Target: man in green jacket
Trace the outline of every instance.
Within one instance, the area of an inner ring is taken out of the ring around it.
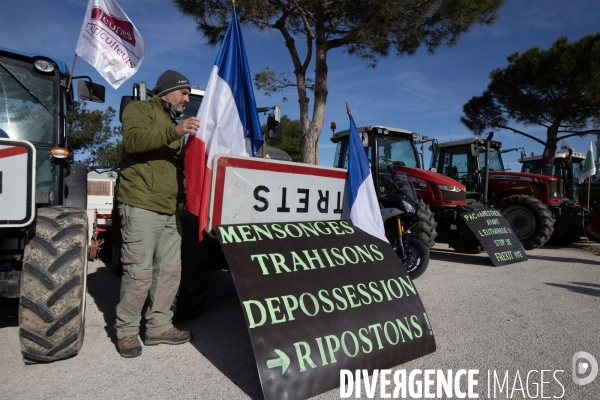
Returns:
[[[146,321],[145,345],[170,344],[181,344],[191,340],[191,332],[179,330],[172,325],[173,314],[170,308],[179,286],[181,275],[181,259],[180,255],[181,237],[177,227],[176,212],[178,199],[183,195],[183,138],[186,133],[194,133],[200,127],[200,120],[194,116],[178,123],[178,119],[189,100],[191,87],[187,78],[175,71],[167,70],[158,78],[151,101],[132,101],[123,111],[123,140],[124,150],[117,197],[121,226],[122,239],[121,258],[124,270],[120,293],[120,301],[116,309],[116,326],[119,352],[124,357],[138,357],[143,349],[138,339],[142,308],[148,297],[150,301],[145,315]]]

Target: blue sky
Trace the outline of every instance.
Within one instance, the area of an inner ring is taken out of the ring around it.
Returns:
[[[408,129],[442,141],[455,140],[473,136],[459,121],[463,104],[486,88],[491,70],[507,66],[506,57],[513,52],[522,52],[533,46],[547,48],[561,35],[573,42],[584,35],[600,31],[600,0],[509,0],[500,11],[500,19],[490,27],[475,27],[461,39],[458,45],[451,48],[440,48],[433,56],[421,49],[415,56],[390,57],[381,60],[377,69],[367,69],[364,63],[338,49],[328,53],[329,76],[328,80],[329,94],[324,128],[319,143],[319,165],[332,165],[335,147],[331,142],[330,122],[335,121],[339,130],[349,128],[344,104],[349,103],[358,126],[375,124]],[[118,0],[119,4],[140,32],[145,41],[146,53],[139,71],[116,91],[85,61],[78,58],[74,75],[87,75],[107,88],[107,102],[97,108],[104,109],[108,104],[118,109],[121,96],[130,94],[133,82],[145,81],[152,88],[159,74],[168,69],[175,69],[187,76],[194,85],[204,87],[219,49],[206,46],[192,19],[181,15],[169,0]],[[88,0],[3,0],[0,12],[0,46],[30,53],[45,53],[63,60],[70,68]],[[244,29],[244,37],[251,73],[257,73],[267,65],[276,70],[292,70],[290,58],[279,33]],[[257,107],[279,105],[291,119],[300,118],[295,92],[286,93],[287,103],[282,100],[283,95],[266,96],[255,90]],[[497,132],[494,138],[503,142],[503,148],[523,147],[529,152],[541,153],[542,146],[531,140],[509,132]],[[590,135],[584,138],[572,138],[568,141],[577,151],[584,152],[597,137]],[[514,170],[519,169],[517,152],[505,153],[505,161]],[[541,128],[525,128],[527,132],[545,139],[545,130]],[[426,150],[426,164],[430,156]]]

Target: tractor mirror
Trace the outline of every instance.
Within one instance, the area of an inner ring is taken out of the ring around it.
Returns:
[[[369,138],[367,132],[363,131],[361,132],[360,132],[362,144],[363,144],[363,147],[367,148],[369,145]]]
[[[132,101],[136,99],[134,96],[123,96],[121,99],[119,113],[119,122],[123,123],[122,122],[122,116],[125,109],[128,104]]]
[[[429,150],[432,151],[434,158],[436,158],[438,154],[439,150],[439,147],[437,142],[435,140],[430,147]]]
[[[282,141],[282,129],[281,124],[280,122],[276,120],[275,116],[271,115],[269,115],[267,119],[267,126],[268,138],[271,140],[278,141]]]
[[[78,82],[78,97],[84,100],[100,103],[105,103],[105,87],[99,84],[96,84],[88,81],[80,80]]]
[[[479,147],[477,143],[472,143],[471,146],[471,155],[474,157],[478,157],[479,155]]]

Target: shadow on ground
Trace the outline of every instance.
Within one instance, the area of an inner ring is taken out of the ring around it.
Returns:
[[[545,260],[559,262],[563,263],[566,267],[571,266],[578,264],[587,264],[595,266],[600,266],[599,260],[594,260],[572,257],[560,257],[546,256],[542,256],[527,254],[528,259]]]
[[[115,352],[117,343],[116,332],[114,328],[116,313],[116,306],[119,301],[119,297],[121,278],[114,273],[110,260],[104,260],[105,264],[97,268],[95,272],[88,274],[87,281],[87,289],[88,293],[94,300],[97,307],[102,314],[105,322],[104,328],[107,334],[115,346]]]
[[[462,264],[470,264],[475,266],[494,267],[492,262],[485,252],[478,254],[468,254],[458,253],[453,250],[441,249],[437,249],[434,247],[430,252],[430,259],[435,260],[453,263]]]
[[[19,298],[0,298],[0,328],[9,327],[16,327],[19,325],[18,314]]]
[[[546,283],[547,285],[556,287],[566,289],[572,292],[593,296],[600,297],[600,290],[592,287],[596,287],[600,288],[600,285],[590,283],[576,282],[570,282],[573,284],[571,285],[552,283]]]
[[[174,322],[178,329],[190,330],[193,334],[192,345],[224,375],[250,397],[254,399],[263,399],[261,385],[248,331],[239,299],[230,273],[226,271],[209,271],[209,289],[204,310],[200,316],[190,320]],[[111,267],[107,266],[101,266],[93,273],[88,276],[88,292],[93,298],[99,310],[103,314],[107,335],[116,347],[116,333],[114,327],[116,314],[115,308],[118,303],[121,278],[115,275]],[[140,335],[143,339],[143,332],[144,320],[142,320],[142,331]]]
[[[209,289],[207,295],[207,302],[201,315],[195,319],[175,322],[178,328],[193,331],[193,337],[192,344],[222,373],[250,397],[254,399],[262,399],[263,395],[255,359],[247,326],[244,317],[242,307],[231,274],[227,271],[209,271]]]

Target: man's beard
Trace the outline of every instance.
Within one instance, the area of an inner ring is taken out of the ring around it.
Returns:
[[[182,114],[185,106],[180,106],[170,103],[169,103],[171,111],[172,111],[177,114]]]

